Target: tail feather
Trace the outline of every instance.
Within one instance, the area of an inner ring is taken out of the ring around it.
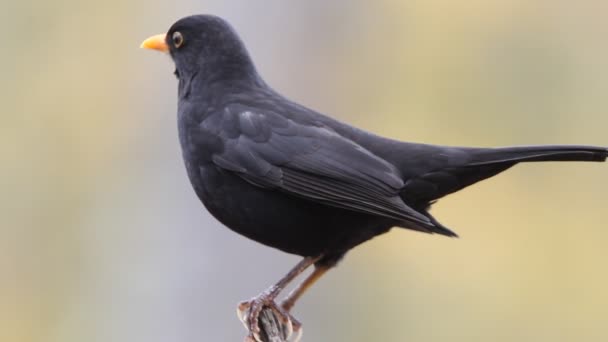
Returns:
[[[457,162],[449,163],[424,172],[407,180],[401,196],[409,203],[413,202],[422,205],[502,172],[520,162],[559,161],[591,161],[598,162],[605,161],[608,157],[608,148],[589,146],[524,146],[520,147],[490,148],[473,148],[457,149],[461,157]]]
[[[401,195],[405,202],[431,219],[432,224],[424,227],[412,227],[410,223],[404,224],[403,227],[450,236],[457,236],[454,232],[444,226],[428,213],[429,205],[438,199],[463,188],[502,172],[520,162],[559,161],[577,161],[604,162],[608,157],[608,148],[589,146],[524,146],[520,147],[456,149],[459,157],[457,162],[448,163],[408,179],[405,184]]]
[[[602,162],[606,160],[608,156],[608,148],[589,146],[564,146],[556,145],[554,146],[530,146],[512,147],[489,149],[480,149],[477,153],[473,153],[473,161],[468,164],[468,166],[476,166],[500,163],[519,162],[552,161],[591,161]]]

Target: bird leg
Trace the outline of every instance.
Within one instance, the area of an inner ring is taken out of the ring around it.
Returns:
[[[265,316],[269,316],[269,308],[272,312],[273,319],[278,320],[281,326],[281,333],[286,340],[292,335],[294,331],[298,333],[302,325],[296,320],[285,310],[280,306],[275,303],[275,299],[286,286],[310,266],[321,259],[321,255],[317,257],[305,257],[281,279],[274,285],[250,300],[239,303],[237,310],[237,314],[249,332],[246,341],[263,341],[261,336],[262,330],[260,327],[260,314],[264,311]]]
[[[282,309],[288,312],[292,309],[298,299],[317,281],[331,268],[331,266],[323,265],[315,265],[315,269],[303,282],[298,285],[298,287],[291,291],[287,297],[281,304]]]

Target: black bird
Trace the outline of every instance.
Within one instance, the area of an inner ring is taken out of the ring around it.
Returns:
[[[290,101],[267,85],[258,73],[245,47],[231,26],[220,18],[208,15],[197,15],[180,19],[166,33],[148,38],[141,47],[168,52],[175,63],[178,86],[178,119],[179,137],[188,176],[197,195],[211,214],[230,229],[258,242],[305,258],[284,278],[250,302],[241,305],[241,310],[248,310],[247,324],[252,338],[259,338],[258,316],[263,307],[272,307],[288,319],[292,319],[288,312],[303,292],[354,247],[395,227],[399,227],[449,236],[457,235],[438,221],[428,212],[431,204],[443,197],[503,171],[521,162],[554,161],[606,161],[608,148],[588,146],[532,146],[497,148],[449,147],[396,141],[358,129]],[[315,265],[315,271],[278,306],[273,302],[281,290],[310,265]],[[300,325],[294,320],[294,330]]]

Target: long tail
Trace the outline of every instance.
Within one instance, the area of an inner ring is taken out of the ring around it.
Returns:
[[[402,193],[402,198],[410,205],[428,217],[433,221],[434,227],[422,227],[427,231],[455,237],[453,232],[436,221],[427,211],[429,204],[440,198],[480,181],[493,176],[521,162],[560,161],[577,161],[604,162],[608,157],[608,148],[589,146],[523,146],[519,147],[491,148],[448,148],[441,153],[449,157],[445,163],[435,163],[433,167],[407,180]]]
[[[521,162],[558,161],[587,161],[602,162],[608,158],[608,148],[589,146],[522,146],[518,147],[490,148],[446,148],[441,154],[449,157],[439,159],[428,169],[423,171],[406,182],[403,194],[411,200],[426,202],[432,201],[482,180],[493,176]]]
[[[604,162],[608,157],[608,148],[602,147],[586,146],[551,145],[553,146],[530,146],[512,147],[488,149],[474,149],[478,151],[472,154],[473,159],[467,166],[494,164],[499,163],[513,163],[543,161],[583,161]]]

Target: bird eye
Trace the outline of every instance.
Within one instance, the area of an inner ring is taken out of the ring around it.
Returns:
[[[184,40],[182,34],[179,32],[174,32],[172,36],[172,40],[173,44],[176,48],[182,47],[180,46],[182,45]]]

